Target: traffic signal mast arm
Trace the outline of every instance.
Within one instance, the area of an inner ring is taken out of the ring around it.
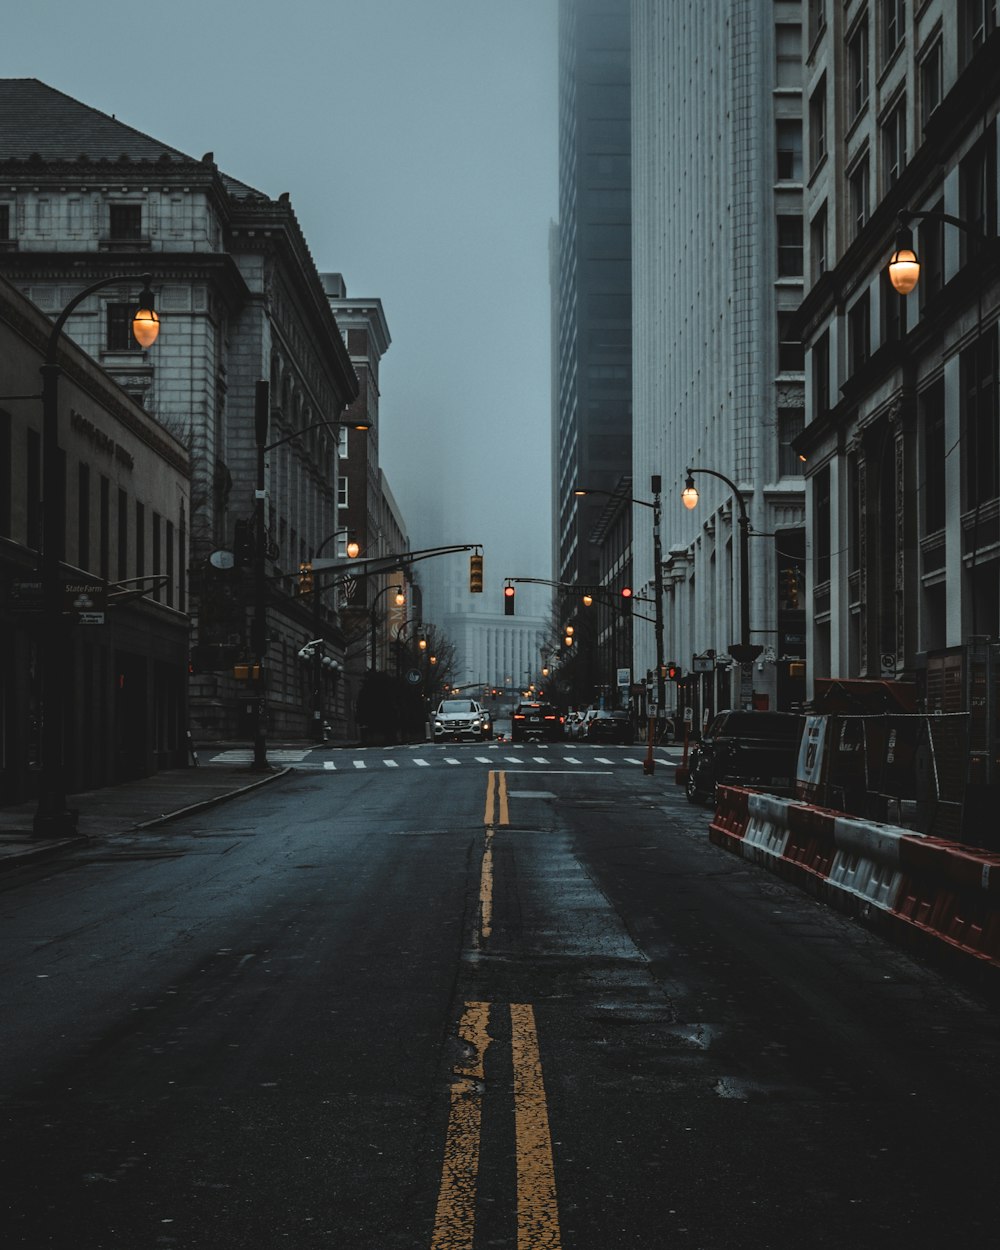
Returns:
[[[418,561],[446,554],[479,550],[483,544],[464,544],[437,547],[367,558],[348,559],[336,557],[321,558],[305,562],[310,565],[313,574],[324,572],[339,572],[351,578],[401,570]],[[271,580],[280,581],[299,577],[299,571],[276,574]],[[327,585],[337,585],[335,581]]]

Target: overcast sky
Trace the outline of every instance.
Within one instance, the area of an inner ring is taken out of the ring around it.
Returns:
[[[3,5],[0,75],[40,80],[195,157],[212,150],[221,169],[275,198],[287,190],[319,270],[343,272],[349,295],[381,298],[392,338],[381,376],[381,459],[416,546],[472,542],[485,543],[485,609],[499,611],[504,576],[550,576],[550,348],[548,229],[557,212],[557,111],[556,0],[174,0],[169,5],[128,7],[119,0],[23,0]]]

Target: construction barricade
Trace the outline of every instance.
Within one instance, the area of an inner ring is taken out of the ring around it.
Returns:
[[[1000,971],[1000,855],[830,810],[737,787],[720,787],[717,808],[710,826],[710,841],[787,879],[825,901],[926,952],[954,958],[992,973]]]

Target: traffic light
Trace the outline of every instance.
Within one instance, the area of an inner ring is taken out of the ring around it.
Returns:
[[[633,594],[631,587],[625,586],[620,590],[620,609],[622,617],[626,616],[630,613],[631,607],[631,602]]]
[[[254,552],[254,540],[250,522],[246,520],[236,520],[234,528],[233,554],[237,568],[252,563]]]
[[[681,670],[675,661],[669,661],[666,666],[666,676],[668,680],[677,681],[681,679]]]
[[[507,584],[504,588],[504,614],[512,617],[515,613],[515,587]]]
[[[483,555],[475,553],[470,556],[469,581],[469,589],[471,593],[483,593]]]
[[[786,606],[792,609],[797,609],[799,601],[799,587],[797,573],[795,567],[788,567],[781,570],[781,598]]]
[[[298,594],[303,595],[310,594],[313,590],[313,567],[311,562],[300,562],[299,566],[298,583]]]

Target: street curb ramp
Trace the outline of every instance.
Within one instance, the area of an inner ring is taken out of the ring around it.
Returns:
[[[900,828],[740,787],[721,786],[709,836],[715,845],[761,866],[914,949],[1000,983],[1000,855]]]

